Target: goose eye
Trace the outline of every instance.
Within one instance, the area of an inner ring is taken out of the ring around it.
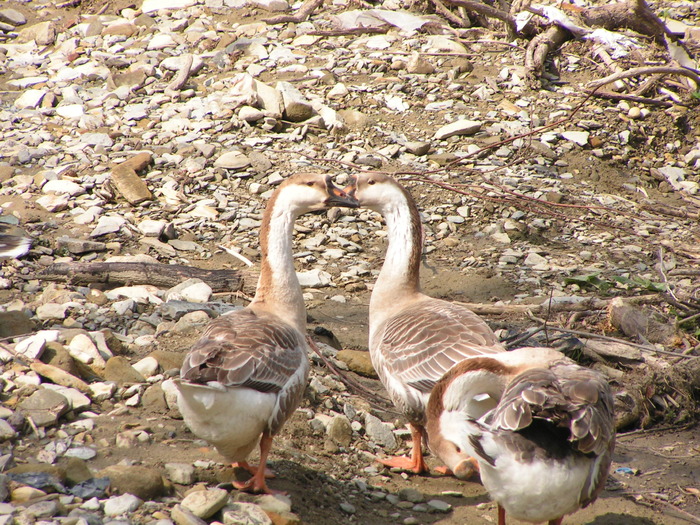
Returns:
[[[311,181],[307,182],[306,185],[310,187],[314,186],[315,182]]]
[[[367,183],[369,184],[367,185],[373,185],[377,182],[375,180],[371,179],[369,179]]]

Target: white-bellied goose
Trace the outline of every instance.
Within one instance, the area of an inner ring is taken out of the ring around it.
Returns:
[[[466,360],[451,369],[434,388],[429,402],[427,427],[430,447],[459,478],[471,475],[474,460],[478,463],[482,481],[490,496],[498,505],[498,525],[505,525],[507,516],[535,523],[548,521],[550,525],[560,525],[563,517],[593,502],[604,486],[611,462],[615,439],[613,400],[607,380],[599,373],[579,365],[554,350],[539,348],[525,348],[493,356]],[[474,402],[488,390],[500,399],[495,407],[485,412]],[[493,391],[494,385],[501,385],[503,394]]]
[[[357,202],[332,184],[330,177],[314,174],[297,174],[282,182],[267,204],[260,229],[261,271],[254,300],[245,308],[223,315],[213,320],[186,356],[178,382],[178,404],[185,422],[195,435],[207,441],[236,466],[242,466],[254,475],[245,483],[233,483],[237,488],[253,492],[270,492],[265,481],[265,465],[273,438],[301,402],[309,370],[305,306],[293,263],[292,240],[294,221],[300,214],[333,206],[357,207]],[[246,464],[246,458],[259,441],[260,445],[260,465],[256,468]]]
[[[506,351],[488,325],[470,310],[457,304],[429,297],[421,292],[419,284],[419,271],[422,248],[422,230],[418,209],[409,192],[390,176],[364,173],[355,176],[354,181],[345,189],[363,206],[380,213],[386,222],[388,233],[388,247],[383,265],[371,295],[369,314],[369,346],[372,363],[395,405],[408,418],[413,438],[411,457],[380,460],[382,464],[422,473],[428,470],[423,458],[422,446],[425,436],[425,410],[431,390],[440,378],[457,363],[467,358]]]

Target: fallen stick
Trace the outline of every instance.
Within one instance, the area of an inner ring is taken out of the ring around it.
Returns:
[[[116,286],[125,285],[150,284],[159,287],[171,287],[191,278],[200,279],[209,285],[214,292],[234,292],[241,291],[244,283],[243,272],[235,270],[209,270],[187,266],[152,263],[126,262],[74,263],[59,263],[49,266],[33,277],[51,281],[66,281],[76,285],[95,283],[107,284]]]
[[[647,75],[676,75],[685,76],[694,81],[700,87],[700,75],[689,69],[680,67],[664,66],[644,66],[617,72],[595,81],[590,82],[587,86],[590,89],[596,89],[612,82],[626,78]]]
[[[295,15],[282,15],[262,20],[268,24],[291,23],[300,23],[306,20],[316,9],[322,5],[323,0],[307,0],[297,11]]]
[[[169,85],[165,88],[164,93],[169,96],[174,98],[179,96],[179,93],[186,83],[189,77],[193,63],[193,57],[190,53],[184,56],[184,62]]]

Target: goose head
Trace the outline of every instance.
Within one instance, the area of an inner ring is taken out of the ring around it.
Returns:
[[[301,173],[290,177],[280,184],[276,196],[276,205],[291,212],[296,216],[309,212],[326,209],[334,206],[355,208],[359,207],[358,201],[333,184],[331,177],[327,175],[310,173]]]
[[[350,184],[343,189],[352,197],[356,198],[360,206],[367,208],[382,214],[394,204],[407,202],[407,192],[396,180],[387,175],[375,173],[361,173],[353,176]]]

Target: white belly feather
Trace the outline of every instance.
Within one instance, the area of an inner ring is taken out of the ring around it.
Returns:
[[[185,422],[195,435],[213,445],[220,454],[232,462],[244,461],[256,445],[276,406],[277,393],[263,393],[253,389],[240,387],[227,388],[222,385],[207,386],[178,381],[178,406]]]

